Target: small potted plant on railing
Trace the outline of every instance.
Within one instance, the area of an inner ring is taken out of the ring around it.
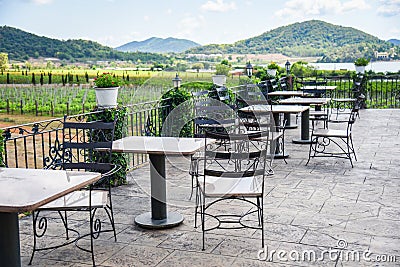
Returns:
[[[276,76],[276,73],[279,68],[279,67],[275,62],[271,62],[267,67],[267,73],[272,76]]]
[[[95,86],[94,87],[96,95],[97,106],[100,108],[109,108],[116,107],[117,105],[118,90],[122,83],[121,79],[109,73],[104,73],[97,77],[94,81]]]
[[[357,58],[354,63],[356,70],[357,73],[364,73],[365,71],[365,65],[366,67],[369,63],[370,62],[369,59],[368,59],[361,57],[362,58]]]

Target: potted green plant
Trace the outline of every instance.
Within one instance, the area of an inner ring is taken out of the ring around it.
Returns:
[[[117,105],[118,90],[122,83],[121,79],[109,73],[103,73],[94,80],[94,87],[96,95],[97,106],[100,108],[109,108],[116,107]]]
[[[267,73],[272,76],[275,76],[277,71],[279,68],[279,67],[275,62],[271,62],[267,67]]]
[[[354,63],[356,70],[357,73],[364,73],[365,71],[365,66],[367,66],[369,64],[370,60],[362,57],[361,58],[357,58],[354,62]]]

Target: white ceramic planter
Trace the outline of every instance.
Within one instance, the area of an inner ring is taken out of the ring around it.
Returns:
[[[271,76],[276,76],[277,69],[267,69],[267,73]]]
[[[222,86],[226,84],[226,76],[224,75],[213,75],[212,77],[213,83],[219,86]]]
[[[119,87],[101,88],[95,88],[97,106],[101,108],[112,108],[117,106],[117,102],[118,92]]]
[[[362,75],[365,71],[365,66],[355,66],[356,72],[358,73],[362,73]]]

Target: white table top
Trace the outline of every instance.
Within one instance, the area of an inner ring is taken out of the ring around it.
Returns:
[[[188,138],[166,137],[135,136],[130,136],[114,141],[113,144],[112,150],[116,152],[137,153],[157,154],[172,155],[189,155],[193,154],[204,146],[204,138]]]
[[[300,113],[304,111],[309,109],[309,106],[289,105],[272,105],[272,113]],[[244,112],[262,113],[266,113],[271,112],[271,105],[254,105],[247,107],[239,109]]]
[[[318,85],[320,86],[304,86],[299,89],[301,90],[334,90],[338,87],[336,86],[322,86]]]
[[[309,94],[301,91],[273,91],[275,92],[270,92],[269,91],[268,96],[301,96]]]
[[[0,168],[0,212],[22,212],[34,210],[43,205],[69,193],[84,187],[100,179],[100,173],[57,170],[29,169],[7,168]]]
[[[297,104],[312,105],[310,104],[323,105],[328,104],[331,100],[331,98],[310,98],[306,97],[308,98],[290,98],[284,99],[279,101],[279,103],[284,104]]]

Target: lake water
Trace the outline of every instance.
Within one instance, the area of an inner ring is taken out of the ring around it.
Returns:
[[[372,62],[367,66],[366,67],[366,71],[372,70],[375,72],[396,72],[400,71],[400,61],[392,61],[390,62],[381,61],[377,62]],[[309,63],[309,64],[314,66],[321,70],[338,70],[342,69],[351,70],[355,70],[355,67],[353,63]]]

